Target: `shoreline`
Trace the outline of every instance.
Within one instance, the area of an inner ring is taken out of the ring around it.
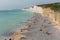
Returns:
[[[23,25],[23,28],[20,29],[20,30],[17,29],[17,31],[14,34],[10,36],[8,40],[10,39],[12,39],[12,40],[22,40],[23,39],[23,40],[28,40],[31,39],[32,40],[34,38],[37,39],[39,36],[38,37],[34,35],[38,34],[39,35],[40,33],[39,31],[41,27],[38,27],[41,26],[40,24],[43,24],[39,22],[38,20],[41,20],[41,19],[37,19],[40,18],[40,16],[42,16],[42,15],[39,15],[40,13],[35,13],[34,15],[36,16],[33,16],[31,20],[27,22],[27,24]],[[45,34],[46,35],[45,32],[48,32],[51,31],[51,28],[50,27],[46,29],[46,28],[43,28],[44,31],[43,31],[43,34]],[[53,31],[59,30],[53,27],[54,30]],[[42,40],[45,38],[45,36],[43,37],[43,35],[42,35],[43,39],[41,39]],[[51,32],[51,33],[54,33],[54,32]],[[31,36],[32,38],[29,38]],[[42,19],[44,19],[43,17]],[[34,33],[33,35],[32,33]],[[40,38],[38,40],[40,40]],[[48,39],[47,37],[46,39]],[[36,34],[35,34],[36,31]],[[47,20],[49,20],[47,19]],[[50,29],[48,30],[48,29]],[[33,32],[31,33],[31,32]],[[39,15],[39,16],[38,15]],[[46,17],[45,17],[46,18]],[[40,24],[39,23],[40,23]],[[42,25],[43,26],[43,25]],[[54,25],[53,25],[54,26]],[[30,33],[31,33],[31,34]],[[47,34],[48,35],[48,34]],[[50,35],[50,34],[49,34]],[[40,35],[41,36],[41,35]],[[34,36],[35,36],[35,37]],[[29,39],[28,39],[29,38]]]
[[[14,34],[9,37],[13,39],[14,40],[18,40],[14,38],[16,34],[17,35],[19,36],[20,35],[22,37],[27,37],[24,35],[23,34],[28,32],[29,26],[29,25],[33,25],[31,23],[32,21],[33,23],[34,17],[35,19],[34,14],[31,18],[26,21],[27,22],[23,24],[22,27],[23,28],[17,28],[17,29]]]
[[[28,19],[24,22],[22,23],[24,24],[19,25],[22,27],[18,27],[15,29],[12,30],[14,31],[9,32],[7,37],[7,35],[5,36],[1,36],[0,39],[3,40],[7,39],[8,40],[10,38],[12,38],[10,37],[16,33],[20,33],[18,32],[22,30],[20,29],[24,29],[25,25],[29,24],[30,21],[32,21],[34,14],[33,12],[33,16]],[[10,33],[14,32],[13,33],[13,34]],[[22,32],[21,31],[21,33],[22,33]],[[10,36],[10,34],[11,34],[11,35]]]
[[[12,36],[13,34],[17,32],[17,30],[20,30],[20,29],[25,28],[23,26],[26,25],[30,19],[32,19],[33,15],[27,19],[26,21],[23,22],[22,23],[21,25],[19,24],[19,26],[17,28],[13,29],[11,31],[8,31],[8,32],[6,31],[6,33],[5,34],[3,34],[0,36],[0,40],[2,39],[2,40],[4,40],[3,38],[5,38],[5,37],[7,38],[8,37]],[[32,12],[31,12],[32,13]],[[21,26],[21,27],[20,26]],[[13,32],[13,33],[12,32]],[[7,33],[7,34],[6,33]],[[11,33],[12,33],[12,34]],[[6,35],[5,34],[6,34]],[[10,35],[11,34],[11,35]]]
[[[47,17],[42,15],[42,13],[33,12],[34,13],[34,16],[31,19],[29,19],[25,25],[23,25],[23,28],[19,29],[17,29],[15,33],[8,38],[8,39],[5,39],[5,40],[55,40],[55,39],[59,39],[59,37],[60,35],[59,34],[60,34],[60,31],[56,27],[55,23],[52,22],[52,21]],[[58,36],[57,35],[58,35]],[[57,38],[58,37],[58,38]]]

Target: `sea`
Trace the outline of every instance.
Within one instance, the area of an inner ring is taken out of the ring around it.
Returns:
[[[20,27],[21,29],[21,25],[25,24],[29,18],[30,19],[33,15],[33,13],[32,12],[28,12],[23,10],[4,10],[0,11],[0,38],[2,36],[6,36],[11,32],[17,28]]]

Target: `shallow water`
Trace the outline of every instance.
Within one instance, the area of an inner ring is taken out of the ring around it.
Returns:
[[[20,24],[22,24],[26,21],[33,16],[33,13],[20,10],[12,10],[8,11],[0,11],[0,38],[2,35],[5,36],[3,35],[7,36],[5,35],[14,29],[17,29],[15,28],[20,27]]]

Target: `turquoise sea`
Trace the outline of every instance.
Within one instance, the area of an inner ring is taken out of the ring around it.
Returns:
[[[21,10],[3,10],[5,11],[0,11],[0,36],[3,36],[1,35],[6,36],[7,34],[8,33],[14,29],[17,29],[15,28],[20,27],[20,24],[22,24],[32,17],[33,15],[33,13],[31,12],[29,12]]]

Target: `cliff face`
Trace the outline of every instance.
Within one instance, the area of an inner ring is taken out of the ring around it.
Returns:
[[[52,10],[51,8],[43,8],[43,15],[46,16],[47,16],[54,22],[58,25],[58,28],[60,28],[60,12]]]
[[[48,17],[59,26],[57,27],[60,28],[60,2],[58,3],[49,4],[39,5],[26,9],[25,10],[37,13],[41,13],[43,15]]]
[[[48,4],[36,5],[43,8],[43,14],[44,16],[48,16],[51,20],[55,22],[58,26],[60,29],[60,2],[56,2],[58,3],[52,3]]]
[[[22,10],[24,10],[37,13],[43,13],[42,7],[35,6],[33,7],[28,8]]]

